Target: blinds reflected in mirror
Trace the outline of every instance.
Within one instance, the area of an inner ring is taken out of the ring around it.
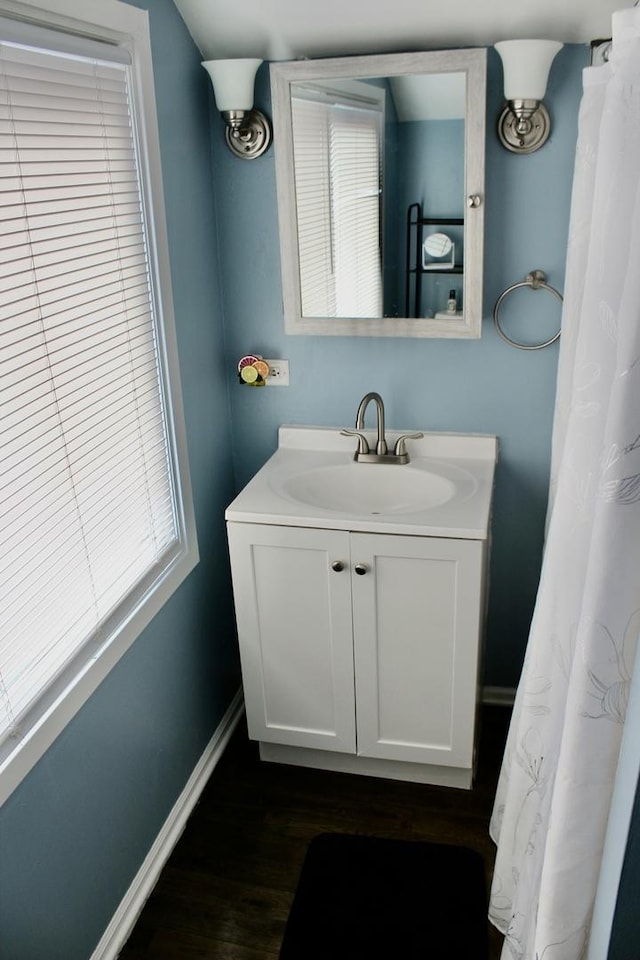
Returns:
[[[349,93],[320,87],[297,85],[292,100],[292,112],[302,311],[303,316],[367,318],[381,316],[382,310],[381,203],[382,164],[381,160],[384,113],[383,91],[366,84],[351,82]],[[355,86],[365,90],[361,97],[353,92]]]

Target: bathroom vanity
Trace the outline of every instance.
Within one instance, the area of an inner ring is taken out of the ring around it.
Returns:
[[[266,760],[469,788],[473,777],[478,678],[485,604],[490,513],[497,444],[496,437],[431,434],[406,441],[408,464],[354,462],[355,441],[332,428],[280,427],[278,450],[226,510],[228,534],[249,736],[259,741],[261,757]],[[389,433],[390,448],[399,434]]]

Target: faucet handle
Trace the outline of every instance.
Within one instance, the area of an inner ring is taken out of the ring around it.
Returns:
[[[344,429],[339,432],[344,436],[354,436],[358,438],[358,454],[367,454],[370,452],[368,442],[364,434],[356,430]]]
[[[394,451],[394,456],[406,456],[407,454],[405,444],[405,440],[410,439],[419,439],[425,435],[421,432],[415,432],[417,433],[406,434],[399,437],[396,441]]]

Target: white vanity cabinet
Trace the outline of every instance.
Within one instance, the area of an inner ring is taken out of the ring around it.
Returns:
[[[469,787],[472,779],[480,639],[484,605],[485,540],[405,535],[230,521],[228,533],[249,735],[259,741],[263,759],[404,779]]]
[[[250,738],[261,741],[353,753],[356,749],[351,587],[349,573],[349,534],[339,531],[253,524],[228,523],[228,535],[247,718]],[[344,563],[344,571],[336,574],[330,564]]]

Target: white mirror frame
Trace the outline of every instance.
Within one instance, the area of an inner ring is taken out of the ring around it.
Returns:
[[[358,336],[477,338],[481,337],[483,264],[486,90],[486,48],[391,54],[272,63],[270,69],[285,328],[287,334]],[[460,319],[410,318],[310,318],[302,315],[298,249],[298,229],[295,196],[293,137],[290,92],[292,83],[342,78],[353,79],[431,73],[464,73],[466,82],[465,147],[465,195],[468,204],[465,211],[463,295],[464,315]]]

